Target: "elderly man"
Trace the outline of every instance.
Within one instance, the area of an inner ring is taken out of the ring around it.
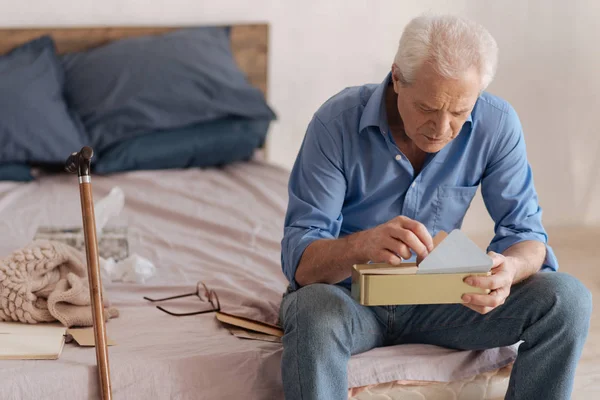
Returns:
[[[281,305],[281,320],[284,327],[282,373],[286,399],[341,399],[347,398],[347,363],[351,355],[382,346],[409,343],[425,343],[457,349],[482,349],[511,345],[522,340],[507,391],[508,399],[569,399],[575,371],[587,335],[591,311],[591,294],[576,278],[556,271],[559,267],[544,230],[520,121],[514,109],[505,101],[484,91],[494,76],[497,60],[497,44],[487,31],[473,22],[452,16],[421,16],[410,22],[404,31],[390,72],[381,84],[348,88],[333,96],[316,112],[309,125],[289,181],[289,201],[282,244],[282,269],[291,283]],[[479,184],[488,210],[495,223],[495,236],[487,249],[493,261],[492,276],[465,280],[470,286],[491,289],[490,295],[464,294],[463,304],[371,307],[361,306],[349,296],[351,265],[370,261],[398,264],[403,260],[424,258],[432,248],[432,234],[459,228]]]

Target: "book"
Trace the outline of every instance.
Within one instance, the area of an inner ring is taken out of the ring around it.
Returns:
[[[64,346],[67,328],[58,323],[47,323],[29,324],[17,322],[0,322],[0,359],[24,360],[26,359],[33,360],[37,359],[42,360],[54,360],[59,358]]]
[[[216,312],[216,317],[220,322],[250,331],[257,332],[266,335],[277,337],[283,337],[283,332],[280,327],[246,318],[236,316],[220,312]],[[255,337],[259,337],[256,334]]]
[[[227,329],[231,332],[231,334],[237,337],[242,339],[246,339],[264,341],[268,342],[281,343],[281,336],[270,335],[259,332],[254,331],[241,328],[231,325],[226,324]]]

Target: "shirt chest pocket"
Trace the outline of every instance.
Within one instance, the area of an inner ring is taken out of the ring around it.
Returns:
[[[460,229],[465,215],[477,191],[478,186],[439,186],[437,192],[435,210],[434,231],[438,232],[442,230],[449,232],[455,229]]]

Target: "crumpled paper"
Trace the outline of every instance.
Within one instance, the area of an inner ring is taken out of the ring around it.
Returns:
[[[156,269],[153,263],[137,254],[134,254],[118,262],[111,258],[107,259],[100,259],[100,263],[102,278],[104,281],[119,282],[144,283],[156,274]]]
[[[94,207],[96,234],[98,241],[102,235],[102,231],[110,219],[119,215],[124,207],[125,198],[123,190],[117,186],[112,188],[108,195],[101,199],[95,202]]]
[[[128,257],[117,262],[112,258],[105,259],[101,258],[100,263],[102,279],[106,281],[114,282],[119,281],[123,282],[144,283],[156,274],[156,268],[152,262],[134,253]],[[112,188],[108,195],[96,202],[94,206],[96,229],[98,241],[100,239],[103,230],[107,223],[112,219],[119,216],[124,207],[125,201],[125,196],[123,190],[117,186]]]

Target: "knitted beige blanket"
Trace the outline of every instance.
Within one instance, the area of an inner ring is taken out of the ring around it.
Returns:
[[[31,323],[59,321],[66,327],[79,326],[92,326],[93,322],[85,253],[63,243],[43,240],[45,241],[35,241],[25,248],[16,251],[6,258],[0,260],[0,321],[17,321],[25,323]],[[118,316],[118,311],[103,297],[105,321]]]

